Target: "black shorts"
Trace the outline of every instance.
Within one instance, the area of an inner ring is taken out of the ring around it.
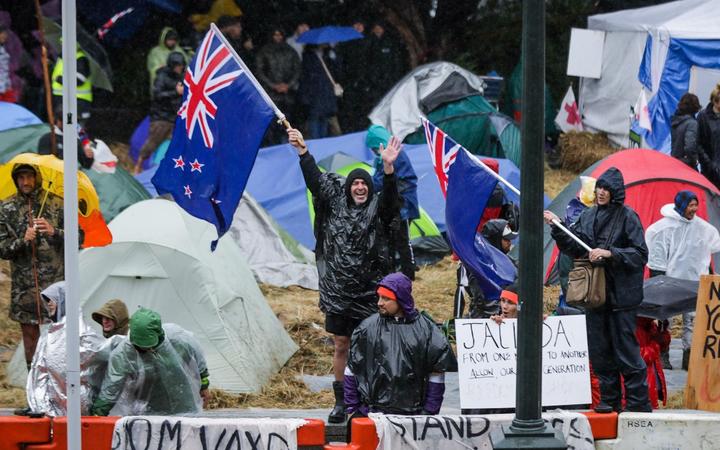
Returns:
[[[325,321],[325,330],[330,333],[339,336],[345,336],[350,337],[355,328],[362,322],[362,319],[356,319],[341,315],[331,314],[327,313]]]

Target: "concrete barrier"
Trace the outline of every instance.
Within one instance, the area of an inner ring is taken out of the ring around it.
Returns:
[[[664,411],[660,410],[653,413],[623,413],[618,416],[617,438],[611,439],[596,440],[595,447],[599,450],[630,450],[643,449],[664,450],[687,449],[708,450],[720,448],[720,414],[686,410]]]

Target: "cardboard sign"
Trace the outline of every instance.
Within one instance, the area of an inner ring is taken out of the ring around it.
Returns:
[[[685,406],[690,409],[697,409],[709,411],[720,412],[720,275],[702,275],[700,281],[696,306],[696,310],[686,389],[685,390]]]
[[[456,320],[457,355],[459,366],[459,381],[461,408],[511,408],[515,406],[517,341],[517,319],[506,319],[501,325],[489,319]],[[543,323],[542,354],[542,406],[559,406],[591,403],[590,376],[585,316],[549,316]]]

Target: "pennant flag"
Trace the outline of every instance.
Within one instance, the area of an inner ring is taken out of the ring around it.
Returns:
[[[171,143],[152,180],[159,194],[169,193],[178,204],[190,214],[215,225],[219,238],[228,230],[255,161],[259,146],[267,128],[276,115],[256,87],[252,77],[213,25],[205,36],[185,74],[183,101],[177,117]],[[210,248],[215,249],[217,241],[213,241]]]
[[[649,113],[648,102],[645,90],[641,88],[641,91],[634,107],[635,119],[638,123],[638,126],[649,131],[652,131],[652,127]]]
[[[424,118],[421,118],[423,124],[430,153],[436,175],[440,184],[441,190],[444,196],[446,196],[449,170],[455,159],[458,152],[462,147],[451,139],[440,129]]]
[[[574,131],[583,131],[583,129],[581,117],[572,87],[570,86],[563,100],[558,113],[554,121],[563,132]]]

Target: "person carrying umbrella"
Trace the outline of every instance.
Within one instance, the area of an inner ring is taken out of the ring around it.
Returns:
[[[84,51],[78,47],[76,53],[76,61],[77,73],[76,77],[77,89],[77,104],[78,124],[85,129],[87,123],[91,116],[91,108],[93,100],[93,84],[89,59]],[[52,80],[53,108],[61,110],[62,106],[63,86],[63,60],[60,56],[56,62],[52,72]]]
[[[661,209],[662,218],[648,227],[645,236],[649,251],[648,266],[652,276],[663,275],[685,280],[698,281],[701,275],[709,273],[711,255],[720,251],[720,235],[715,227],[696,215],[699,205],[698,196],[691,191],[684,190],[677,193],[673,203],[666,204]],[[683,313],[683,350],[682,369],[687,370],[689,361],[695,312]]]
[[[11,301],[9,317],[20,324],[25,352],[25,359],[29,370],[40,333],[39,324],[47,319],[47,314],[41,302],[41,291],[54,283],[64,279],[64,258],[63,203],[61,198],[43,189],[41,175],[38,168],[29,164],[16,164],[12,170],[11,176],[18,192],[0,205],[0,258],[10,261],[11,275]]]

